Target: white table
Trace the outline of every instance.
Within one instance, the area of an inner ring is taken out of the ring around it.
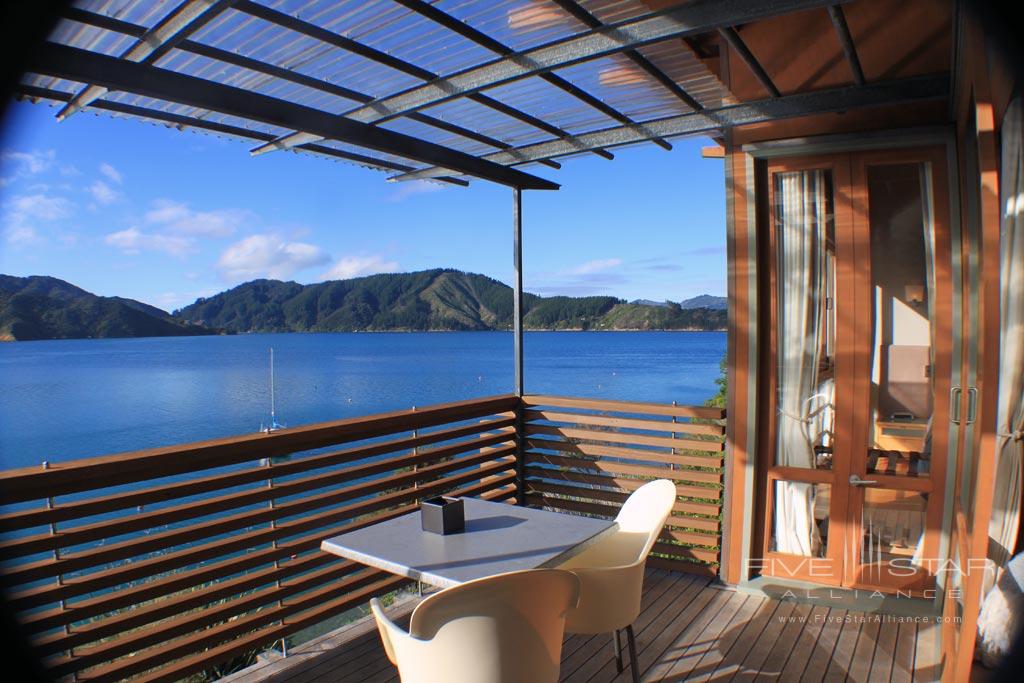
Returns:
[[[398,575],[443,588],[454,586],[467,581],[506,572],[557,566],[617,528],[615,521],[570,515],[464,497],[465,529],[462,533],[443,535],[422,531],[419,511],[324,540],[321,547],[324,551]]]

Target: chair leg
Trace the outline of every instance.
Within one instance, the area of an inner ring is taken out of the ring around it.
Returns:
[[[617,673],[623,673],[623,665],[621,644],[620,635],[620,631],[616,629],[613,633],[613,642],[616,664]]]
[[[625,627],[627,638],[627,642],[629,650],[632,678],[634,683],[640,683],[640,677],[637,660],[635,638],[632,625]]]

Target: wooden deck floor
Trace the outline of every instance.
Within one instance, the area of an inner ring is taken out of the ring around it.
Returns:
[[[644,681],[746,681],[750,680],[807,681],[930,681],[939,679],[936,651],[937,625],[751,595],[712,583],[707,578],[650,569],[646,579],[642,613],[635,625],[639,663]],[[230,677],[230,683],[382,682],[398,680],[397,671],[387,660],[372,621],[364,621],[297,649],[286,658],[253,667]],[[563,649],[562,680],[570,683],[631,681],[628,669],[621,676],[615,671],[610,634],[593,637],[568,636]]]

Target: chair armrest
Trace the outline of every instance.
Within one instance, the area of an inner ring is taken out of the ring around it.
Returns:
[[[390,661],[397,666],[397,661],[394,649],[394,641],[408,637],[408,635],[387,616],[377,598],[372,598],[370,602],[370,607],[376,622],[377,627],[381,637],[384,649]]]

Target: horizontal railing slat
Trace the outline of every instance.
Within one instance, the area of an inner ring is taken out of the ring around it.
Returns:
[[[0,531],[11,531],[92,516],[226,489],[237,486],[295,474],[315,469],[343,464],[392,452],[441,442],[476,434],[493,429],[500,429],[514,426],[515,419],[505,417],[447,429],[421,433],[415,437],[407,437],[345,450],[280,462],[273,462],[267,467],[263,466],[151,487],[138,491],[129,491],[83,500],[55,504],[51,508],[43,507],[0,514]]]
[[[115,592],[69,604],[66,610],[56,609],[28,614],[23,617],[22,626],[30,632],[42,632],[66,623],[72,623],[126,607],[160,599],[168,595],[216,580],[217,578],[317,549],[323,539],[365,527],[392,518],[415,511],[416,505],[407,505],[393,509],[386,509],[424,495],[435,495],[444,491],[449,482],[457,480],[454,486],[468,478],[464,473],[455,477],[437,481],[415,490],[407,490],[378,497],[368,504],[361,504],[353,515],[362,514],[366,515],[358,520],[335,528],[321,529],[311,534],[282,543],[278,547],[266,549],[183,572],[179,572],[139,585],[133,585]],[[469,486],[456,490],[459,495],[479,495],[515,482],[515,474],[508,474],[503,477],[496,477],[487,483]],[[62,593],[55,598],[52,594],[43,598],[43,604],[64,598]]]
[[[396,480],[406,483],[420,478],[419,472],[413,472],[410,476],[394,475],[334,491],[330,491],[274,506],[217,518],[197,524],[139,537],[129,540],[51,559],[28,563],[0,574],[0,580],[5,585],[16,585],[72,572],[190,543],[307,512],[363,496],[381,489],[393,487]],[[490,452],[456,460],[446,461],[431,472],[443,472],[485,463],[495,457]],[[437,457],[427,456],[409,458],[409,463],[428,462]],[[514,452],[514,445],[505,449],[506,453]]]
[[[59,532],[13,538],[0,542],[0,560],[71,546],[200,517],[363,478],[398,468],[426,463],[488,446],[493,446],[514,438],[514,432],[503,431],[497,434],[485,436],[439,448],[358,465],[340,470],[276,484],[272,487],[253,489],[129,516],[115,520],[105,520]],[[169,536],[185,533],[189,527],[165,534]],[[270,468],[263,468],[264,478],[274,475]],[[151,537],[147,541],[152,545],[159,539]],[[134,542],[128,541],[122,544],[130,548]],[[65,559],[72,560],[77,556],[65,555]],[[268,510],[256,514],[274,514]],[[115,546],[105,546],[109,553]]]
[[[555,494],[544,498],[557,502],[566,501],[568,496],[571,500],[582,500],[591,505],[596,501],[608,506],[606,516],[613,518],[629,494],[622,492],[552,483],[533,479],[527,479],[528,493]],[[699,504],[690,502],[676,501],[672,513],[666,523],[671,526],[695,528],[709,531],[718,532],[720,528],[719,520],[712,517],[698,517],[694,515],[719,515],[720,507],[712,504]]]
[[[677,406],[658,403],[619,401],[600,399],[592,399],[542,395],[524,395],[523,404],[528,407],[548,407],[569,408],[621,413],[707,419],[726,419],[726,411],[721,408],[686,406]]]
[[[600,475],[596,475],[545,468],[534,465],[525,465],[524,470],[528,476],[609,487],[633,492],[647,482],[642,480]],[[676,485],[677,494],[681,496],[713,500],[719,499],[721,495],[718,488]]]
[[[643,419],[614,417],[604,415],[569,413],[546,410],[525,410],[524,419],[528,421],[535,421],[542,420],[552,422],[564,422],[575,424],[595,425],[603,427],[622,428],[683,434],[696,434],[722,437],[726,433],[723,425],[686,422],[659,421]]]
[[[671,465],[721,468],[723,455],[719,453],[710,453],[698,455],[681,455],[669,452],[620,447],[597,444],[577,443],[558,439],[534,438],[525,438],[526,446],[533,449],[553,450],[588,456],[605,456],[651,463],[657,462]]]
[[[224,540],[215,541],[196,548],[189,548],[123,565],[81,577],[66,579],[60,584],[27,589],[11,595],[11,601],[18,609],[45,604],[86,594],[150,576],[156,573],[174,570],[222,555],[242,551],[257,545],[283,539],[301,532],[309,531],[380,508],[382,496],[372,500],[355,503],[332,511],[282,523],[274,527],[246,533]],[[444,463],[358,487],[358,494],[333,494],[339,500],[366,495],[396,486],[409,485],[422,479],[424,473],[429,475],[464,468],[464,463]],[[506,462],[486,466],[444,479],[445,484],[465,483],[510,468]],[[423,497],[429,491],[440,492],[444,487],[427,484],[406,491],[407,500]],[[468,460],[486,462],[489,458],[478,456]],[[514,451],[510,446],[503,455]],[[315,506],[303,501],[309,508]]]
[[[590,459],[551,455],[526,450],[524,459],[527,464],[538,464],[587,470],[595,473],[610,474],[624,474],[655,478],[664,478],[679,482],[711,484],[721,484],[722,473],[695,470],[648,467],[604,459]]]
[[[579,439],[602,442],[608,442],[661,447],[670,449],[691,450],[715,452],[724,450],[724,444],[719,441],[704,441],[680,439],[675,439],[619,432],[612,432],[560,427],[546,426],[529,423],[524,428],[524,434],[528,436],[537,435],[545,435]]]

